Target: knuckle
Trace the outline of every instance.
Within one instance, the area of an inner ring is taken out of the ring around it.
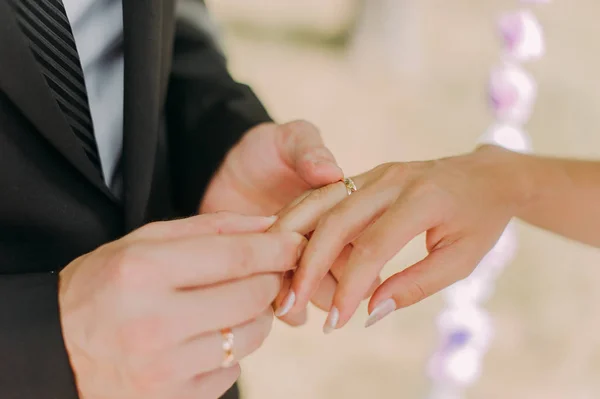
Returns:
[[[144,236],[151,235],[161,228],[162,222],[153,222],[146,224],[138,228],[136,232],[136,235],[140,236]]]
[[[172,231],[172,223],[168,221],[154,221],[156,222],[151,222],[144,225],[135,230],[130,236],[139,239],[149,238],[153,237],[169,235]]]
[[[250,297],[250,301],[253,305],[253,316],[260,313],[270,306],[278,294],[281,287],[281,279],[279,275],[271,273],[272,274],[264,274],[253,277],[247,293]]]
[[[148,271],[149,267],[144,255],[144,251],[139,244],[133,244],[122,247],[113,253],[112,257],[109,259],[107,268],[110,274],[110,278],[113,283],[124,288],[127,287],[137,287],[141,284],[143,284],[144,276]]]
[[[370,243],[363,239],[358,239],[352,243],[353,247],[352,251],[355,256],[363,261],[372,261],[377,259],[378,253],[375,246],[371,245]]]
[[[416,183],[413,187],[412,191],[415,196],[422,197],[428,197],[440,193],[440,188],[436,182],[430,179],[423,179]]]
[[[406,306],[412,305],[422,301],[423,300],[428,297],[427,292],[422,284],[418,280],[414,280],[409,283],[405,292],[405,297],[404,301]]]
[[[264,250],[265,254],[261,255],[262,262],[261,269],[268,272],[269,271],[273,272],[278,271],[282,272],[290,269],[296,264],[298,255],[298,234],[290,232],[281,232],[277,233],[271,233],[267,236],[264,236],[265,241]],[[253,272],[259,271],[258,269]]]
[[[276,263],[274,270],[285,270],[295,265],[298,257],[298,235],[295,233],[281,233],[281,238],[276,239],[276,243],[271,244],[277,254],[272,258]]]
[[[207,218],[206,222],[211,230],[214,230],[215,234],[222,234],[225,227],[232,221],[233,213],[226,211],[218,211]]]
[[[381,179],[385,181],[396,181],[405,177],[408,173],[408,164],[404,163],[387,163],[377,167],[380,171],[381,175]]]

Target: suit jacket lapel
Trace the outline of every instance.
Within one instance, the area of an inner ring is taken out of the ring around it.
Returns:
[[[125,79],[124,96],[124,140],[123,145],[124,179],[125,221],[128,229],[136,228],[145,221],[154,170],[159,124],[161,113],[161,78],[162,24],[164,0],[123,0]]]
[[[12,7],[5,0],[0,0],[0,90],[4,91],[7,95],[48,141],[100,190],[110,197],[114,199],[101,177],[90,162],[50,91],[43,75],[19,27]]]

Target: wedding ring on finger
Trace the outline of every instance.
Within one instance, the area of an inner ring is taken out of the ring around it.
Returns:
[[[222,368],[228,368],[232,366],[235,362],[235,357],[233,353],[234,341],[234,335],[231,328],[221,329],[222,343],[222,347],[224,355],[222,364]]]
[[[344,178],[343,182],[346,188],[346,190],[349,197],[350,195],[358,190],[356,185],[352,179],[347,177],[348,178]]]

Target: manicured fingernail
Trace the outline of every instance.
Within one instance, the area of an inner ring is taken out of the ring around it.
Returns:
[[[333,307],[332,307],[329,313],[326,321],[323,328],[323,331],[325,334],[329,334],[334,331],[339,321],[339,311],[335,306]]]
[[[376,306],[371,313],[367,319],[365,323],[365,329],[373,325],[391,313],[396,310],[396,302],[392,299],[387,299]]]
[[[280,317],[281,317],[287,314],[291,309],[295,303],[296,299],[295,291],[291,290],[290,290],[286,297],[279,308],[275,311],[275,316]]]

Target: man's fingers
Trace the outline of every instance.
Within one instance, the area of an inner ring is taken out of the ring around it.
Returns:
[[[132,370],[135,370],[135,379],[138,384],[148,388],[149,392],[156,393],[154,386],[159,387],[167,381],[187,385],[186,383],[199,381],[198,375],[211,375],[220,371],[224,363],[226,354],[223,348],[224,338],[220,331],[212,331],[181,343],[173,350],[162,352],[159,361],[149,362],[143,357],[130,357],[128,363]],[[258,349],[270,333],[273,319],[272,311],[268,309],[255,319],[248,322],[231,328],[233,335],[233,345],[232,350],[235,364],[234,372],[238,362]],[[223,384],[223,388],[216,388],[220,391],[228,388],[228,384]]]
[[[142,288],[149,284],[179,289],[198,287],[245,277],[260,273],[283,272],[294,268],[306,244],[306,239],[297,233],[285,232],[279,233],[246,234],[213,236],[209,235],[158,243],[142,243],[130,245],[116,256],[114,261],[119,263],[115,268],[115,277],[123,283]]]
[[[294,313],[290,313],[278,318],[282,321],[292,327],[298,327],[303,325],[306,323],[308,316],[308,311],[305,307],[302,311]]]
[[[195,290],[182,291],[171,297],[163,303],[156,305],[158,311],[168,315],[162,333],[159,327],[154,328],[154,334],[164,334],[163,339],[168,343],[175,343],[192,339],[197,336],[233,326],[244,324],[264,313],[267,309],[271,312],[271,304],[280,289],[280,276],[276,274],[261,274],[244,279]]]
[[[167,356],[162,365],[179,377],[186,380],[198,374],[220,368],[224,360],[225,354],[222,347],[223,343],[223,336],[218,330],[210,333],[202,335],[183,344]],[[232,350],[236,363],[243,359],[258,349],[270,333],[273,320],[273,312],[269,309],[253,320],[231,328],[234,338]]]
[[[333,306],[340,315],[333,328],[340,328],[348,321],[379,275],[384,265],[404,247],[411,240],[434,225],[433,212],[428,212],[431,208],[425,199],[407,199],[398,202],[362,233],[362,235],[353,242],[354,247],[342,276],[338,284],[338,289],[335,294]]]
[[[305,121],[295,121],[280,126],[283,132],[281,136],[280,148],[280,152],[286,163],[296,171],[304,181],[312,187],[318,187],[332,183],[343,178],[343,172],[339,167],[332,153],[325,147],[319,131],[315,126]]]
[[[231,367],[215,370],[211,372],[197,376],[190,380],[176,397],[184,399],[208,398],[206,399],[220,398],[227,390],[233,386],[240,376],[241,370],[239,365],[235,365]]]
[[[169,221],[153,222],[142,227],[128,236],[136,240],[174,239],[198,235],[217,234],[259,233],[265,231],[271,227],[277,218],[273,216],[269,217],[251,216],[240,215],[228,212],[216,212],[218,213],[207,214]]]

